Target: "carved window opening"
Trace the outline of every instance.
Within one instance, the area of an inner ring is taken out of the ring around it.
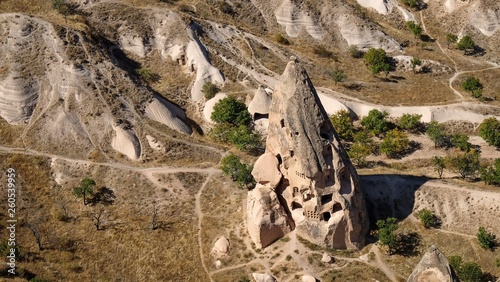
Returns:
[[[290,150],[290,156],[293,157],[294,155],[294,151],[292,150]]]
[[[321,197],[321,201],[322,205],[323,205],[332,201],[333,195],[334,194],[326,194],[328,195],[324,195]]]
[[[321,215],[323,215],[323,219],[324,221],[328,221],[331,217],[331,216],[330,212],[325,212]]]
[[[280,154],[279,154],[275,157],[278,159],[278,163],[281,164],[282,164],[282,158]]]
[[[280,122],[281,128],[284,128],[285,127],[284,120],[285,119],[281,119]]]
[[[342,205],[341,207],[340,203],[336,203],[333,207],[333,213],[340,211],[342,211]]]
[[[303,206],[298,203],[294,201],[292,203],[292,210],[298,209],[303,208],[301,207]]]
[[[299,193],[299,191],[298,187],[293,187],[293,195],[295,198],[295,195]]]

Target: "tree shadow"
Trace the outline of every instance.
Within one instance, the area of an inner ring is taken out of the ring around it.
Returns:
[[[357,91],[361,91],[363,89],[363,85],[359,83],[349,83],[351,84],[346,84],[342,85],[345,86],[343,87],[349,90]]]
[[[425,42],[435,42],[436,40],[428,35],[426,34],[422,34],[420,37],[421,40]]]
[[[397,247],[395,251],[395,254],[400,255],[406,257],[411,257],[415,256],[420,255],[420,252],[418,248],[420,244],[421,240],[421,236],[418,233],[414,232],[410,232],[412,233],[403,234],[399,234],[398,237],[398,243]]]
[[[111,205],[115,202],[116,198],[114,191],[109,188],[105,187],[101,187],[94,195],[92,199],[90,199],[90,204],[93,206],[98,205],[96,204],[100,203],[105,206],[107,206]]]

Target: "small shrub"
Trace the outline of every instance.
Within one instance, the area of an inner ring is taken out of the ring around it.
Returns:
[[[221,1],[220,3],[219,1],[218,7],[220,11],[226,14],[233,15],[235,13],[232,6],[226,2],[225,1]]]
[[[363,117],[361,121],[361,123],[366,129],[370,130],[373,134],[377,135],[388,131],[390,127],[390,123],[386,120],[386,118],[388,114],[387,112],[381,112],[376,109],[374,109],[369,112],[368,116]]]
[[[277,34],[275,37],[276,42],[280,43],[278,44],[286,45],[290,45],[290,41],[285,37],[281,34]]]
[[[481,176],[481,180],[485,182],[486,185],[491,185],[500,186],[500,158],[497,158],[491,166],[487,167],[483,167],[480,174]]]
[[[225,175],[229,175],[233,181],[237,183],[240,189],[247,188],[253,188],[256,183],[251,173],[253,167],[245,164],[241,163],[240,159],[234,154],[230,154],[221,160],[221,169]]]
[[[453,156],[448,157],[447,161],[452,169],[456,172],[463,178],[474,176],[480,169],[479,152],[473,149],[468,152],[458,153]]]
[[[349,48],[349,52],[351,56],[351,57],[356,58],[362,58],[364,55],[363,51],[359,50],[356,45],[354,45]]]
[[[354,126],[351,119],[350,114],[347,110],[341,110],[336,113],[331,116],[330,115],[330,120],[335,130],[341,139],[345,140],[350,141],[353,139],[354,130]]]
[[[477,237],[478,240],[480,245],[483,249],[488,249],[492,250],[495,246],[496,245],[496,241],[495,237],[492,233],[488,232],[487,232],[485,228],[481,226],[478,230]]]
[[[209,81],[208,81],[204,83],[202,87],[202,92],[203,92],[206,99],[210,99],[212,98],[220,91],[218,87],[214,84]]]
[[[445,168],[446,168],[446,162],[444,158],[439,156],[433,156],[432,159],[432,163],[434,164],[436,172],[438,173],[440,179],[441,178],[442,178],[443,173]]]
[[[498,258],[496,258],[495,263],[496,267],[500,267],[500,257]]]
[[[421,121],[422,115],[418,114],[403,114],[399,120],[398,125],[401,129],[413,132],[417,132],[421,130],[422,126],[422,122]]]
[[[464,90],[472,93],[470,94],[475,98],[480,98],[482,95],[483,86],[477,78],[473,77],[468,77],[461,85]]]
[[[451,43],[452,44],[456,43],[458,39],[457,35],[449,33],[446,36],[446,40],[448,45],[448,49]]]
[[[396,250],[398,243],[398,239],[395,233],[398,227],[397,219],[392,217],[385,220],[379,220],[375,223],[379,229],[378,232],[378,243],[383,246],[387,246],[389,255],[393,254]]]
[[[323,46],[315,46],[313,49],[314,55],[315,53],[318,57],[325,58],[334,58],[334,53],[328,50]]]
[[[160,78],[160,76],[149,69],[145,68],[140,68],[135,70],[136,75],[141,79],[148,82],[157,82]]]
[[[347,76],[343,70],[341,70],[337,69],[329,73],[329,75],[334,81],[336,86],[339,82],[340,82],[344,81],[347,77]]]
[[[458,148],[462,151],[467,152],[471,150],[472,146],[472,145],[469,141],[468,143],[469,138],[470,137],[464,134],[457,133],[452,135],[451,136],[451,142],[453,146]]]
[[[386,154],[387,157],[392,158],[396,158],[400,157],[406,153],[410,148],[410,141],[406,133],[398,130],[399,129],[395,129],[388,132],[387,133],[380,144],[380,152]]]
[[[500,147],[500,121],[493,117],[485,119],[480,125],[479,128],[479,136],[481,137],[491,145],[493,146]]]
[[[366,63],[370,69],[371,73],[375,75],[381,72],[384,72],[387,76],[390,70],[389,58],[387,57],[386,53],[383,49],[379,49],[371,48],[364,54],[364,58]]]
[[[465,50],[463,51],[468,52],[466,51],[472,49],[475,47],[475,43],[470,35],[465,35],[465,36],[461,38],[457,44],[457,48],[460,50]]]
[[[434,227],[438,225],[438,221],[437,217],[433,214],[433,212],[427,209],[422,209],[415,214],[424,226],[426,228]]]

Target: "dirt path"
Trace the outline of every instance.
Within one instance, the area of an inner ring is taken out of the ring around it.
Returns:
[[[372,252],[375,254],[375,261],[373,265],[377,268],[381,270],[390,280],[394,282],[398,282],[399,281],[394,273],[381,258],[381,255],[378,247],[375,243],[370,250]]]
[[[198,220],[198,244],[200,259],[202,263],[202,265],[205,271],[211,282],[213,282],[213,280],[209,271],[205,263],[203,254],[202,233],[202,225],[203,213],[201,209],[201,196],[205,187],[206,187],[207,183],[211,180],[212,174],[213,173],[210,173],[200,188],[195,197],[195,212],[197,216]]]

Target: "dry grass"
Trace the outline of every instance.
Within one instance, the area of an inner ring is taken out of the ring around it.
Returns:
[[[373,281],[373,279],[380,281],[389,281],[385,274],[379,270],[375,268],[359,262],[350,262],[348,265],[340,270],[332,270],[322,275],[321,281],[329,282],[338,281],[351,281],[355,282],[360,281]]]

